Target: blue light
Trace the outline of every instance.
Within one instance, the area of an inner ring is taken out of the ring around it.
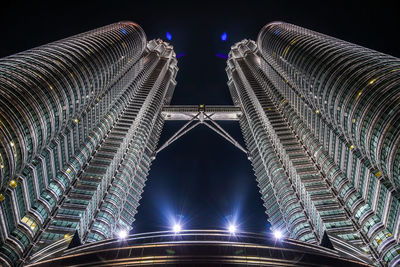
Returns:
[[[169,40],[173,39],[172,38],[172,36],[170,32],[167,32],[166,34],[166,38]]]
[[[216,57],[224,59],[228,59],[228,55],[226,54],[222,54],[218,53],[217,52]]]
[[[180,53],[176,55],[176,58],[178,58],[182,57],[186,55],[186,53]]]
[[[279,34],[280,30],[278,29],[276,30],[275,31],[274,33],[277,34],[275,35]]]
[[[228,40],[227,39],[227,34],[225,31],[221,36],[221,40],[224,41]]]
[[[126,29],[122,28],[121,31],[125,36],[127,33]]]

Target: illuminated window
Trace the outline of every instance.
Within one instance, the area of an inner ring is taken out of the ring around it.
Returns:
[[[24,223],[31,228],[31,230],[35,231],[36,230],[38,229],[37,223],[32,219],[26,216],[25,216],[20,220]]]
[[[10,182],[10,186],[13,188],[16,188],[18,184],[15,180],[11,180]]]

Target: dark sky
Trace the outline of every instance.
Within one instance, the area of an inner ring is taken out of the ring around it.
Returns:
[[[216,1],[212,4],[169,1],[115,1],[55,1],[51,4],[44,1],[29,1],[28,5],[17,1],[2,4],[0,11],[1,40],[0,45],[0,58],[5,56],[114,22],[125,20],[132,20],[142,26],[149,39],[164,38],[167,31],[171,32],[176,53],[187,53],[179,61],[178,82],[172,104],[232,104],[226,83],[225,60],[215,57],[216,53],[228,53],[232,44],[245,38],[255,39],[262,26],[274,20],[286,21],[348,41],[399,57],[400,51],[398,40],[400,21],[394,1],[333,1],[292,1],[226,2]],[[173,220],[181,215],[185,228],[224,228],[227,220],[236,219],[242,230],[260,232],[265,230],[266,216],[250,163],[242,152],[203,125],[197,128],[161,152],[153,163],[134,225],[134,232],[154,231],[169,229]],[[182,124],[167,121],[159,143],[168,139]],[[243,144],[238,123],[223,123],[222,126]],[[226,31],[229,39],[222,43],[220,35]]]

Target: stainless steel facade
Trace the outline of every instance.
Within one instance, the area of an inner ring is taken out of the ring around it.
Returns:
[[[169,106],[176,83],[177,63],[172,46],[160,40],[147,41],[143,29],[131,22],[121,22],[26,51],[0,60],[0,265],[18,265],[39,260],[51,252],[56,254],[64,250],[74,236],[79,236],[84,243],[112,238],[120,230],[129,231],[135,215],[151,162],[159,151],[197,125],[204,124],[217,132],[248,155],[253,165],[266,211],[273,230],[283,231],[285,236],[316,245],[323,244],[332,246],[342,255],[347,255],[363,262],[394,266],[400,263],[399,191],[400,181],[400,61],[396,58],[283,22],[270,23],[261,30],[257,42],[245,40],[232,46],[227,64],[228,84],[235,106]],[[155,149],[165,120],[186,120],[195,124],[185,130],[181,128],[165,145]],[[213,120],[238,120],[247,146],[247,151]]]
[[[234,45],[229,55],[227,71],[229,79],[228,83],[234,103],[244,110],[240,122],[268,215],[273,227],[284,230],[291,237],[313,243],[320,243],[326,233],[336,249],[370,257],[378,264],[394,266],[400,262],[399,229],[399,198],[398,194],[400,163],[400,60],[390,56],[290,24],[279,22],[267,24],[260,32],[257,42],[245,40]]]
[[[84,243],[113,237],[115,232],[121,230],[130,230],[164,120],[161,114],[162,107],[170,102],[176,82],[177,62],[172,46],[160,40],[147,41],[144,32],[137,24],[130,22],[120,22],[7,57],[0,60],[0,230],[0,265],[21,264],[43,246],[58,240],[67,244],[77,232]]]

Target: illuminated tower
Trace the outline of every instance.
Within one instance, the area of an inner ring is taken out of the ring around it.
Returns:
[[[260,32],[257,42],[245,40],[234,45],[229,55],[227,71],[229,79],[228,83],[234,103],[242,108],[243,114],[240,122],[268,215],[273,227],[286,231],[289,236],[301,240],[331,246],[348,254],[364,255],[384,264],[397,265],[400,260],[399,231],[400,227],[399,212],[400,160],[400,60],[390,56],[290,24],[277,22],[268,24]]]
[[[161,108],[170,101],[176,82],[177,63],[172,46],[160,40],[147,41],[143,29],[131,22],[120,22],[19,53],[0,60],[0,245],[0,265],[9,265],[22,263],[44,245],[55,242],[61,249],[66,247],[73,236],[79,236],[84,243],[113,237],[117,231],[129,231],[134,218],[163,123]]]

